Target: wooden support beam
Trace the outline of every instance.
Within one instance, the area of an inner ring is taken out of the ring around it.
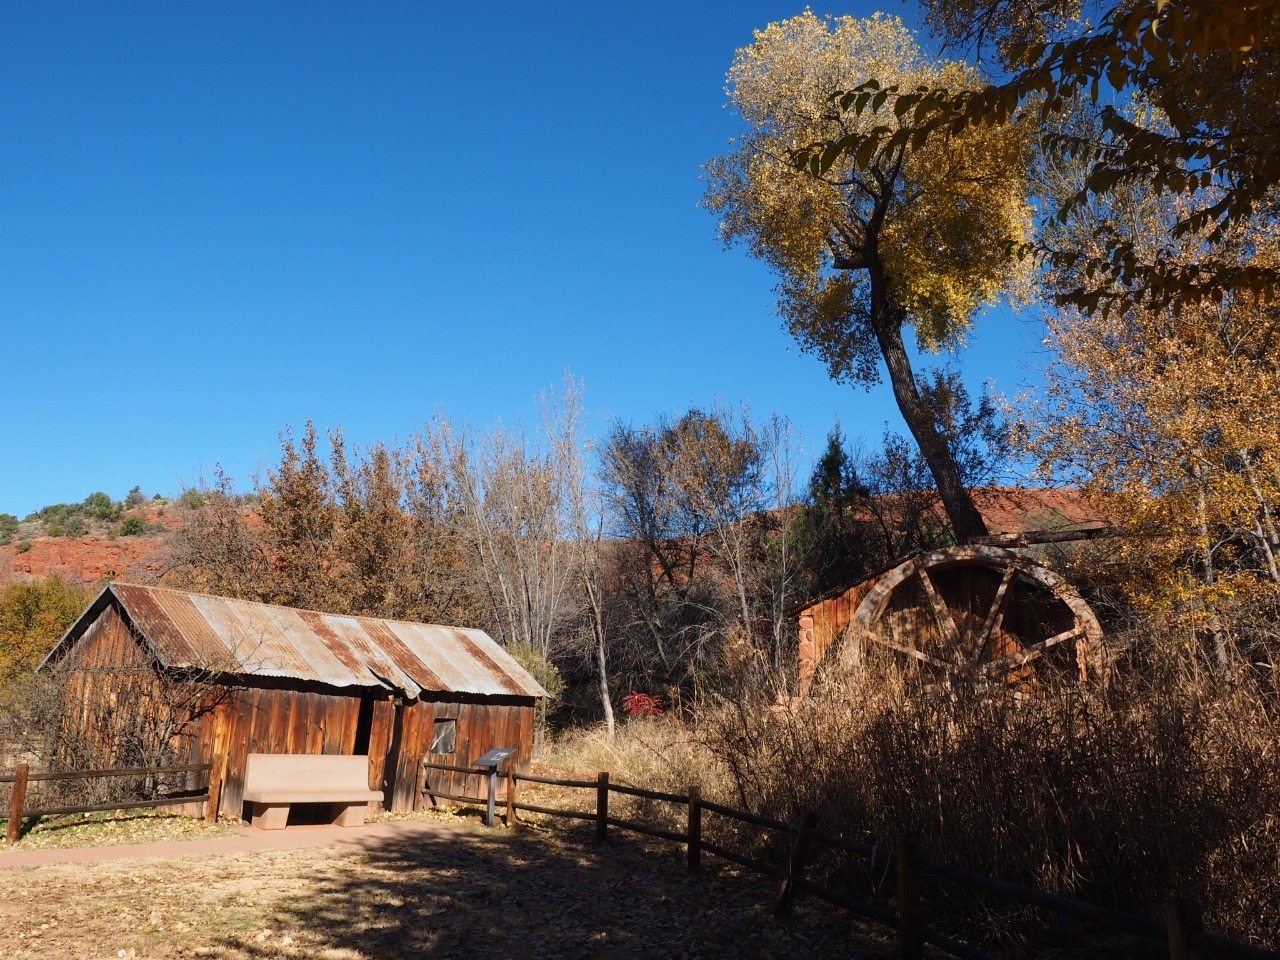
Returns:
[[[598,773],[597,786],[596,809],[596,842],[601,843],[607,842],[608,814],[609,775],[606,770]]]
[[[907,834],[900,834],[896,842],[896,866],[900,954],[903,960],[922,960],[923,942],[919,928],[920,917],[917,875],[911,861],[914,846]]]
[[[517,799],[517,778],[515,769],[509,769],[507,778],[505,800],[506,798],[506,826],[511,830],[515,830],[517,826],[517,813],[516,809]]]
[[[789,857],[787,872],[784,876],[775,903],[774,913],[778,916],[786,916],[792,907],[798,885],[803,875],[812,841],[812,831],[817,828],[818,819],[816,813],[808,812],[803,816],[798,828],[796,838]]]
[[[217,822],[222,786],[222,757],[215,756],[213,760],[209,774],[208,791],[208,798],[205,802],[204,817],[206,824],[214,826]]]
[[[1081,635],[1083,631],[1078,627],[1074,627],[1038,643],[1026,647],[1019,652],[981,665],[980,669],[983,674],[995,673],[1001,670],[1014,668],[1037,658],[1045,651],[1068,640],[1075,638]]]
[[[1017,573],[1016,565],[1011,564],[1006,567],[1000,584],[997,590],[991,607],[984,622],[977,644],[977,652],[974,662],[980,662],[986,650],[992,636],[1000,627],[1011,593],[1011,588]]]
[[[23,817],[23,813],[29,773],[29,765],[24,763],[17,766],[11,796],[11,803],[7,828],[7,841],[10,845],[20,840]]]
[[[1175,897],[1169,899],[1166,904],[1166,920],[1170,960],[1202,960],[1202,953],[1191,944],[1192,937],[1202,929],[1201,909],[1195,901]]]
[[[960,637],[955,623],[950,611],[938,593],[926,569],[921,565],[916,572],[933,613],[944,643],[952,653],[953,657],[959,654],[960,646]]]

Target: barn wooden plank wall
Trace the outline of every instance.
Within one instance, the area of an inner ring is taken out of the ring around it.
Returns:
[[[449,765],[469,766],[484,753],[496,747],[516,747],[514,762],[520,770],[528,770],[533,740],[534,708],[530,705],[518,704],[424,701],[406,708],[405,742],[419,745],[414,749],[402,749],[399,758],[393,810],[413,810],[425,801],[416,794],[416,776],[423,760]],[[475,795],[482,787],[481,776],[431,771],[431,786],[440,791],[457,795]],[[455,752],[450,754],[430,752],[436,720],[452,720],[457,724]]]
[[[191,714],[168,746],[173,763],[198,763],[223,758],[220,813],[241,814],[246,760],[249,753],[354,754],[360,734],[362,705],[366,712],[367,746],[359,744],[370,757],[370,788],[384,790],[388,807],[395,812],[412,811],[423,801],[417,789],[421,760],[428,758],[465,766],[493,747],[516,747],[518,768],[527,771],[532,747],[534,714],[533,698],[504,698],[499,702],[472,702],[457,694],[446,700],[397,702],[388,690],[364,688],[291,689],[284,678],[244,678],[240,686],[219,686],[206,678],[181,689],[200,693],[198,702],[185,703]],[[115,766],[112,739],[121,732],[122,716],[134,727],[152,722],[179,706],[181,684],[161,672],[114,607],[107,607],[87,631],[64,666],[69,701],[74,707],[64,719],[80,757],[66,759],[74,766]],[[457,723],[456,752],[448,755],[430,754],[436,719],[450,719]],[[458,793],[479,788],[479,780],[461,774],[446,789]]]
[[[838,595],[819,601],[800,611],[797,618],[799,633],[798,660],[799,676],[802,693],[806,693],[814,677],[817,666],[836,643],[869,590],[874,584],[874,580],[861,583]]]

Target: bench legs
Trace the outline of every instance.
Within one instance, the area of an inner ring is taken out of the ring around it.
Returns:
[[[267,830],[282,829],[286,827],[290,808],[290,804],[268,804],[255,802],[250,804],[251,812],[251,823],[255,828]]]
[[[291,805],[256,802],[250,802],[251,823],[253,827],[266,830],[284,829],[287,824]],[[368,814],[368,803],[332,803],[330,807],[331,824],[350,828],[363,825]]]
[[[367,816],[368,804],[334,804],[332,808],[334,815],[332,821],[334,825],[346,827],[362,826]]]

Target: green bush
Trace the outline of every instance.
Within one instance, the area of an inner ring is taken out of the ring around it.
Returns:
[[[138,536],[145,535],[150,532],[151,526],[141,517],[134,515],[125,517],[119,528],[118,532],[120,536]]]
[[[122,505],[112,500],[109,495],[101,491],[90,494],[84,501],[83,506],[90,516],[95,519],[107,521],[116,519],[122,511]]]
[[[526,644],[517,644],[507,648],[510,654],[543,688],[548,695],[539,702],[535,715],[536,730],[540,735],[545,733],[548,723],[548,716],[557,704],[565,687],[565,682],[558,668],[541,654],[537,648]]]
[[[19,523],[18,518],[14,515],[6,513],[0,513],[0,545],[4,545],[12,542],[13,537],[17,534],[19,527]]]

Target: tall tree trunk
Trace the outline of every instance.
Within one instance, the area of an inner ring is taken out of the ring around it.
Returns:
[[[910,360],[902,338],[902,317],[888,305],[886,280],[880,270],[871,269],[871,325],[888,369],[890,380],[897,405],[929,468],[958,542],[966,543],[987,535],[989,531],[961,479],[958,466],[945,438],[939,430],[935,414],[925,403],[919,392]]]
[[[598,685],[608,738],[612,740],[615,734],[615,716],[612,707],[607,672],[607,638],[605,633],[603,604],[598,581],[594,578],[597,571],[583,567],[582,582],[587,601],[589,619],[595,643],[595,651]]]

